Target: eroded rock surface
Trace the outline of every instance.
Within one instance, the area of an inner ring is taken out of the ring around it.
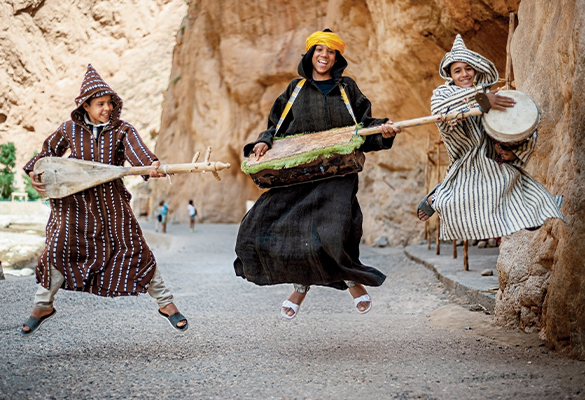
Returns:
[[[187,200],[193,198],[200,213],[198,217],[207,222],[239,222],[244,215],[246,200],[255,200],[261,193],[238,168],[243,160],[242,147],[248,142],[253,141],[266,126],[268,114],[273,102],[296,75],[297,65],[304,50],[306,36],[328,26],[346,41],[347,75],[352,76],[372,103],[374,117],[391,117],[396,121],[429,115],[431,90],[443,83],[438,74],[438,65],[445,52],[449,50],[456,33],[462,33],[468,46],[492,58],[503,72],[505,65],[508,13],[517,9],[518,1],[452,1],[438,0],[425,2],[344,0],[316,1],[227,1],[202,0],[192,3],[177,39],[170,87],[166,95],[157,154],[166,161],[189,162],[195,150],[203,150],[209,145],[214,148],[214,159],[232,163],[232,170],[222,172],[223,183],[218,183],[210,176],[176,176],[171,187],[163,180],[152,183],[156,199],[167,198],[172,209],[171,220],[187,222]],[[439,135],[434,124],[405,131],[396,141],[394,148],[389,151],[368,154],[365,169],[361,176],[359,197],[364,215],[364,236],[369,244],[378,236],[387,236],[391,245],[404,245],[421,240],[424,226],[415,217],[416,205],[424,193],[424,175],[428,142],[436,140]]]
[[[20,169],[35,151],[39,151],[43,140],[57,129],[60,123],[69,119],[88,63],[92,64],[124,101],[123,119],[129,121],[153,146],[160,127],[160,116],[164,91],[168,85],[175,34],[186,11],[184,0],[4,0],[0,5],[0,143],[14,142],[17,148],[17,181],[22,182]]]
[[[585,360],[585,221],[583,211],[585,207],[585,179],[582,172],[585,168],[583,133],[585,129],[585,26],[585,5],[582,1],[564,0],[553,2],[536,0],[522,2],[519,11],[519,25],[514,37],[512,50],[516,79],[519,89],[533,96],[541,108],[542,118],[539,130],[539,145],[528,167],[529,171],[553,193],[564,195],[563,213],[567,224],[557,220],[548,222],[537,232],[520,232],[503,241],[498,266],[501,290],[498,296],[496,314],[499,323],[518,327],[526,331],[541,329],[541,335],[551,346],[564,354]]]

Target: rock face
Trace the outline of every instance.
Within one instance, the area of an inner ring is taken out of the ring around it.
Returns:
[[[584,178],[585,162],[583,135],[585,128],[585,6],[584,1],[564,0],[556,2],[535,0],[522,2],[519,11],[519,24],[513,40],[512,51],[516,80],[519,89],[533,96],[541,108],[542,119],[539,131],[539,145],[529,165],[529,172],[541,182],[554,194],[564,194],[563,210],[567,224],[560,221],[548,221],[539,231],[517,233],[503,241],[498,266],[500,289],[496,304],[496,316],[499,323],[520,328],[526,331],[541,330],[541,335],[551,347],[566,355],[585,360],[585,220],[583,212],[585,208]]]
[[[123,118],[133,124],[152,146],[159,130],[163,93],[167,86],[170,73],[172,49],[175,43],[174,36],[186,11],[186,4],[181,0],[46,0],[3,0],[0,5],[0,143],[14,142],[17,148],[17,181],[22,182],[20,168],[41,146],[43,140],[57,129],[58,125],[69,118],[88,63],[92,63],[101,75],[124,100]]]
[[[429,115],[431,90],[443,83],[438,74],[438,65],[445,52],[449,50],[456,33],[462,33],[468,46],[489,56],[503,72],[505,64],[508,12],[517,10],[518,1],[469,1],[437,0],[424,2],[407,0],[394,1],[336,0],[262,1],[202,0],[190,4],[188,14],[178,35],[174,56],[171,84],[166,95],[159,139],[156,152],[164,161],[189,162],[196,150],[202,151],[209,145],[215,150],[213,159],[231,163],[232,169],[221,174],[223,182],[218,184],[211,176],[191,175],[173,177],[173,186],[162,180],[151,183],[156,200],[167,199],[171,207],[170,221],[187,222],[186,201],[193,199],[200,213],[198,219],[208,222],[239,222],[244,215],[247,200],[255,200],[261,193],[239,169],[244,144],[253,141],[266,126],[268,113],[274,101],[296,75],[297,65],[304,50],[306,36],[328,26],[346,42],[347,75],[352,76],[372,103],[374,117],[392,117],[395,121]],[[404,245],[421,240],[424,226],[415,217],[416,205],[425,192],[424,177],[428,140],[436,140],[438,133],[434,124],[405,131],[395,142],[394,148],[389,151],[368,154],[358,194],[364,215],[364,237],[369,244],[378,236],[387,236],[391,245]]]

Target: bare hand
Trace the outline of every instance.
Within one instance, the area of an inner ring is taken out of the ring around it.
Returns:
[[[393,122],[392,120],[388,120],[387,122],[381,125],[381,131],[383,138],[394,138],[397,133],[401,133],[401,129],[400,128],[396,128],[392,126]]]
[[[517,159],[517,156],[510,150],[501,148],[500,146],[496,146],[496,152],[501,158],[504,162],[509,162],[513,161]]]
[[[260,142],[256,144],[253,149],[253,153],[255,154],[255,160],[258,161],[260,157],[264,155],[268,149],[269,149],[267,144],[263,142]]]
[[[486,94],[490,102],[492,109],[503,111],[507,108],[515,107],[514,106],[516,102],[513,98],[497,95],[500,89],[500,87],[494,91]]]
[[[45,184],[41,182],[38,175],[31,171],[29,175],[31,179],[31,184],[34,189],[42,196],[46,196],[46,192],[47,191],[42,188],[46,185]]]
[[[149,176],[154,178],[165,177],[166,175],[167,174],[157,172],[157,169],[161,166],[160,161],[155,161],[150,165],[154,168],[150,171]]]

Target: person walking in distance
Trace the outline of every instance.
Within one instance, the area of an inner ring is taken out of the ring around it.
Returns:
[[[196,220],[197,210],[193,203],[193,200],[189,200],[188,207],[187,205],[190,220],[189,223],[190,232],[194,232],[195,230],[195,224]]]

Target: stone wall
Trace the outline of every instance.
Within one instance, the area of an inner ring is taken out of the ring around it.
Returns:
[[[551,347],[566,355],[585,360],[585,220],[583,211],[585,207],[585,145],[583,140],[585,127],[585,2],[574,0],[560,0],[556,2],[541,0],[523,0],[519,10],[519,25],[514,37],[512,50],[516,79],[519,89],[533,96],[541,108],[542,118],[539,130],[539,145],[529,165],[529,172],[541,182],[554,194],[564,194],[563,212],[567,222],[549,221],[537,232],[519,232],[503,241],[498,266],[500,286],[496,304],[496,317],[500,324],[517,327],[527,332],[538,330]]]
[[[509,11],[517,10],[518,1],[491,0],[479,1],[432,0],[428,1],[325,0],[273,1],[200,0],[190,2],[188,14],[178,35],[174,54],[171,84],[166,95],[159,139],[156,152],[164,161],[189,162],[194,152],[212,145],[215,159],[231,163],[232,169],[221,174],[223,182],[217,182],[209,175],[175,176],[172,185],[162,180],[152,182],[155,198],[168,200],[172,211],[170,221],[187,222],[187,199],[194,199],[200,213],[198,219],[207,222],[239,222],[244,215],[246,201],[256,199],[261,193],[239,169],[243,156],[243,145],[254,140],[266,126],[267,115],[275,99],[295,76],[306,38],[314,31],[329,27],[346,41],[347,75],[352,76],[372,103],[374,117],[390,117],[397,121],[429,115],[431,90],[443,83],[438,74],[438,65],[445,52],[449,50],[456,33],[461,33],[469,46],[494,60],[500,71],[504,70]],[[396,140],[393,150],[368,154],[364,172],[360,174],[360,191],[358,195],[364,214],[364,237],[369,244],[376,236],[386,235],[391,245],[405,245],[421,240],[424,226],[415,217],[416,205],[424,193],[424,174],[428,141],[438,138],[436,126],[430,125],[407,130]]]

